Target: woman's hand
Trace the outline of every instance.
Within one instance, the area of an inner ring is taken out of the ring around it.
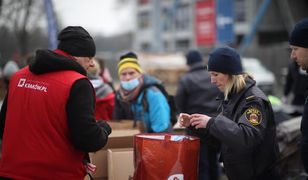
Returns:
[[[179,118],[179,125],[182,127],[189,127],[190,125],[190,120],[191,118],[189,114],[185,113],[180,113]]]
[[[190,115],[190,123],[192,127],[193,125],[196,129],[201,128],[206,128],[207,125],[209,120],[212,117],[206,116],[208,115],[198,114],[194,114]]]

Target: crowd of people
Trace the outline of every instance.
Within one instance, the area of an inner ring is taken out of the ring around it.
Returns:
[[[21,69],[12,61],[7,64],[5,83],[7,89],[0,114],[0,132],[2,156],[0,162],[0,179],[54,179],[83,179],[89,171],[90,162],[88,152],[95,152],[104,147],[112,130],[108,124],[108,120],[131,120],[135,126],[140,125],[142,131],[148,133],[169,133],[173,131],[173,125],[170,120],[172,109],[169,99],[160,87],[161,81],[145,72],[138,61],[138,54],[134,52],[128,52],[121,55],[118,60],[117,69],[119,81],[119,87],[115,88],[110,78],[105,77],[106,69],[103,58],[96,57],[96,49],[94,41],[90,34],[81,26],[67,26],[58,35],[59,44],[56,50],[38,49],[30,63]],[[199,174],[199,180],[218,180],[222,173],[230,180],[277,180],[281,179],[277,163],[279,156],[279,150],[276,135],[275,116],[270,102],[265,94],[258,88],[254,79],[244,71],[239,53],[231,47],[225,46],[214,49],[210,54],[207,63],[198,50],[189,50],[185,56],[188,70],[179,80],[175,97],[175,103],[179,114],[178,119],[178,124],[184,128],[187,135],[200,137]],[[285,100],[292,89],[295,97],[292,103],[300,107],[299,111],[302,115],[301,128],[302,136],[300,146],[302,160],[304,168],[308,172],[308,125],[307,120],[308,116],[307,83],[307,76],[300,69],[308,71],[308,18],[297,23],[290,36],[291,58],[294,62],[290,63],[287,85],[284,92]],[[223,169],[219,163],[223,162]]]

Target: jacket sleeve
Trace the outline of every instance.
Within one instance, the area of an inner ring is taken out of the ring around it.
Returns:
[[[212,135],[218,139],[224,144],[233,149],[250,149],[260,144],[264,137],[265,131],[267,127],[267,122],[271,119],[267,119],[266,110],[262,104],[262,100],[258,101],[255,101],[248,103],[244,106],[242,110],[240,110],[238,116],[237,123],[233,121],[225,116],[221,114],[214,118],[211,118],[209,122],[207,127]]]
[[[2,141],[4,130],[6,117],[7,105],[7,101],[8,95],[7,93],[4,99],[1,107],[0,116],[0,137]],[[7,91],[8,93],[8,90]]]
[[[149,108],[149,116],[151,129],[155,132],[162,132],[167,131],[170,125],[170,108],[167,101],[165,97],[161,92],[157,90],[157,91],[151,89],[150,88],[146,94],[148,100],[147,100]]]
[[[87,79],[80,79],[74,83],[71,89],[66,108],[67,109],[68,125],[71,137],[72,144],[78,149],[87,152],[93,152],[98,150],[105,146],[107,142],[110,131],[105,125],[101,125],[96,122],[94,114],[95,100],[94,92],[92,87],[90,83]]]

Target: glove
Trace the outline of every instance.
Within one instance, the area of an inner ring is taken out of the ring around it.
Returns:
[[[98,125],[105,130],[105,131],[109,136],[111,134],[112,130],[108,123],[106,121],[102,120],[101,120],[97,122]]]

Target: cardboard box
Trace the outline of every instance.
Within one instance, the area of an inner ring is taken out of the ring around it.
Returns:
[[[93,173],[94,180],[95,179],[107,179],[108,173],[107,169],[108,165],[107,160],[107,149],[118,148],[133,148],[133,139],[134,135],[139,134],[140,131],[137,129],[127,129],[117,130],[113,129],[112,133],[109,136],[109,138],[107,144],[103,149],[98,151],[94,153],[88,153],[90,154],[90,158],[93,164],[95,164],[97,168],[95,173]]]
[[[107,155],[108,165],[108,180],[127,180],[131,177],[132,177],[134,172],[133,155],[133,148],[116,148],[114,149],[108,149]]]
[[[132,120],[127,120],[123,119],[125,120],[111,120],[107,121],[107,122],[113,130],[130,129],[139,129],[140,132],[143,132],[144,130],[143,123],[139,121],[135,122]],[[136,123],[135,125],[133,124]]]
[[[110,120],[108,121],[107,122],[111,128],[116,130],[123,129],[138,129],[133,127],[134,125],[134,121],[132,120]]]

